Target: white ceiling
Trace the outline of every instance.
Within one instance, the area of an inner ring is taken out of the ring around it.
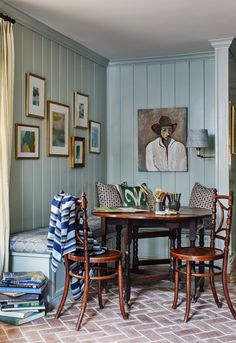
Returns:
[[[212,39],[232,37],[236,36],[236,0],[230,0],[105,0],[7,0],[6,2],[41,21],[49,26],[98,53],[110,59],[122,59],[173,55],[206,51],[212,50],[208,41]]]

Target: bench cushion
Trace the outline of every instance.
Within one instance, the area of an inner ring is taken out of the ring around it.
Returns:
[[[28,253],[47,254],[49,253],[47,249],[47,243],[48,227],[42,227],[44,228],[39,228],[31,230],[24,231],[19,233],[12,234],[10,238],[10,251],[13,252]],[[92,231],[100,229],[100,218],[94,216],[88,217],[88,224]]]
[[[33,230],[29,230],[18,233],[13,234],[10,238],[10,251],[12,252],[33,253],[37,253],[44,254],[48,253],[47,248],[47,239],[48,227],[44,227],[44,228],[35,229]]]

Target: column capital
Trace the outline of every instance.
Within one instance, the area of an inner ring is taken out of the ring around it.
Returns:
[[[227,37],[229,38],[224,38],[209,40],[209,42],[214,49],[221,48],[229,48],[232,43],[232,42],[234,38],[235,37]]]

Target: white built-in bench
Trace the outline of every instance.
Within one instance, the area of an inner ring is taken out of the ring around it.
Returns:
[[[47,288],[47,299],[52,304],[57,303],[64,287],[64,267],[63,263],[60,264],[56,274],[51,271],[50,262],[50,255],[47,250],[47,241],[48,227],[44,227],[31,230],[23,231],[19,233],[12,234],[10,238],[10,271],[16,272],[17,271],[41,271],[49,278],[49,284]],[[97,239],[100,232],[101,223],[100,222],[100,218],[93,216],[88,218],[89,226]],[[107,236],[108,246],[113,246],[113,234]]]

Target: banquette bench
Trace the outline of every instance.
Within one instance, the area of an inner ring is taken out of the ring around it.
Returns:
[[[50,265],[51,261],[50,255],[47,250],[47,241],[48,227],[44,227],[42,228],[36,228],[31,230],[27,230],[17,233],[12,234],[10,238],[10,271],[14,272],[19,271],[41,271],[48,277],[49,281],[46,293],[48,302],[53,305],[59,301],[64,287],[64,267],[63,263],[60,264],[56,273],[52,272]],[[96,239],[100,242],[101,232],[101,225],[100,218],[91,215],[88,219],[90,229],[92,230]],[[115,237],[111,231],[107,236],[107,246],[110,247],[114,246],[115,242]]]

